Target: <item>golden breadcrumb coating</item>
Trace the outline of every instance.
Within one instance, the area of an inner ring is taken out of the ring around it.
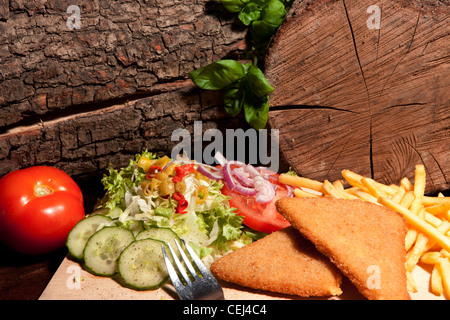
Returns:
[[[296,295],[304,297],[338,295],[342,293],[340,286],[342,278],[340,272],[328,259],[318,252],[312,244],[301,236],[299,232],[291,227],[273,233],[253,243],[220,258],[212,264],[211,271],[217,278],[251,288],[266,290],[280,293]]]
[[[380,205],[356,200],[337,199],[329,197],[301,198],[283,198],[276,202],[277,209],[303,236],[311,241],[321,253],[329,257],[332,262],[350,279],[364,296],[369,299],[382,299],[397,300],[410,299],[407,289],[405,262],[406,258],[405,246],[406,224],[404,218],[396,212]]]

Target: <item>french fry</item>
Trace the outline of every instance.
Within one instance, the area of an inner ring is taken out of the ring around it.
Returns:
[[[279,182],[285,184],[297,187],[303,187],[311,189],[316,191],[321,192],[321,190],[323,183],[318,181],[303,177],[292,175],[284,174],[280,174],[279,178]]]
[[[406,191],[404,187],[402,186],[400,186],[397,191],[391,198],[392,201],[396,203],[400,203],[400,202],[405,194],[406,194]]]
[[[339,191],[327,180],[324,180],[321,191],[325,194],[331,196],[335,198],[343,198],[343,197]]]
[[[441,247],[450,252],[450,239],[441,233],[436,230],[436,228],[431,225],[417,216],[407,209],[396,203],[384,197],[380,197],[378,200],[379,203],[398,212],[402,214],[409,223],[414,227],[421,231],[431,239],[435,240]]]
[[[444,291],[442,281],[443,283],[442,278],[439,269],[439,268],[436,263],[433,267],[433,268],[430,279],[430,291],[434,294],[440,296],[443,292]]]
[[[421,210],[423,207],[421,200],[417,198],[414,198],[414,199],[409,208],[409,209],[412,213],[417,215],[418,214],[422,211]]]
[[[361,182],[368,190],[368,191],[373,193],[372,195],[376,196],[378,193],[378,196],[385,196],[389,195],[393,196],[397,191],[398,187],[396,186],[389,186],[378,182],[370,178],[362,177]]]
[[[437,215],[444,214],[450,210],[450,202],[446,203],[443,203],[426,207],[425,210],[429,213],[436,216]]]
[[[450,222],[444,220],[443,222],[442,220],[440,224],[436,226],[436,230],[444,235],[446,235],[450,230]],[[431,240],[430,244],[434,243]],[[431,249],[431,248],[432,247],[428,248]]]
[[[370,194],[376,198],[377,198],[383,195],[386,196],[386,195],[378,186],[373,179],[367,178],[363,178],[362,177],[361,182],[365,188],[366,187]]]
[[[303,190],[304,189],[298,188],[294,188],[293,192],[296,197],[319,197],[319,195],[308,192]]]
[[[344,191],[340,191],[342,195],[345,199],[355,200],[359,198],[358,197],[348,192],[346,191],[348,190],[342,190]]]
[[[448,211],[445,213],[444,212],[443,218],[447,220],[448,221],[450,221],[450,210],[446,210]]]
[[[400,183],[403,188],[407,191],[412,191],[414,190],[414,186],[413,185],[407,177],[405,177],[401,179],[401,183]]]
[[[357,197],[349,193],[344,190],[343,185],[339,180],[332,183],[327,180],[326,179],[323,183],[322,188],[322,192],[327,195],[331,196],[335,198],[348,199],[357,199]]]
[[[425,171],[424,165],[416,165],[415,170],[415,171],[414,194],[416,198],[420,200],[421,203],[422,201],[424,196],[426,180]]]
[[[333,185],[337,190],[344,191],[344,185],[342,181],[343,180],[336,180],[332,183]]]
[[[443,257],[450,258],[450,252],[446,251],[447,250],[442,249],[440,252]]]
[[[426,207],[435,205],[440,204],[446,203],[450,203],[450,197],[438,197],[424,196],[422,202],[425,208]]]
[[[408,271],[412,271],[417,264],[421,257],[426,251],[427,249],[427,245],[429,241],[428,237],[422,233],[419,233],[413,248],[407,253],[406,264],[405,262],[406,270]]]
[[[436,243],[434,240],[429,241],[428,237],[421,233],[417,237],[414,247],[408,252],[407,257],[406,263],[405,265],[407,270],[412,271],[419,261],[423,261],[421,260]],[[450,222],[444,221],[435,229],[439,232],[443,234],[450,230]],[[440,254],[437,251],[438,257],[439,259]],[[437,264],[437,261],[433,262]],[[426,260],[428,256],[424,259]]]
[[[403,207],[408,208],[409,208],[414,200],[415,197],[413,192],[412,191],[406,192],[399,204]]]
[[[442,278],[442,280],[444,291],[447,297],[450,297],[450,260],[447,258],[441,258],[438,264],[437,265],[439,272]]]
[[[417,286],[414,278],[411,273],[412,272],[407,271],[406,273],[407,283],[407,290],[410,292],[417,292]]]
[[[405,237],[405,251],[408,251],[414,244],[417,238],[418,233],[417,230],[413,229],[408,229],[407,233]]]
[[[448,221],[444,221],[435,229],[439,232],[445,235],[450,229],[450,224]],[[436,242],[432,240],[430,241],[429,241],[426,248],[426,252],[430,250],[435,246]],[[444,250],[443,250],[444,252],[446,251]]]
[[[335,189],[342,197],[343,198],[352,200],[354,199],[358,199],[358,197],[348,192],[344,187],[343,181],[341,180],[337,180],[332,183],[332,184]]]
[[[352,186],[360,188],[365,189],[365,188],[361,182],[361,179],[364,178],[364,177],[350,170],[346,169],[341,172],[342,175],[348,183]]]
[[[367,192],[364,191],[358,188],[354,187],[354,188],[347,189],[347,192],[351,194],[364,201],[372,202],[373,203],[377,203],[377,198],[376,198]]]
[[[422,255],[421,259],[420,257],[420,261],[421,263],[430,264],[434,264],[438,263],[440,258],[441,258],[441,253],[436,251],[432,252],[428,252]]]
[[[425,221],[426,221],[435,227],[441,226],[442,220],[425,211],[421,211],[424,212],[424,217]]]
[[[415,170],[415,175],[414,190],[413,190],[415,198],[411,205],[409,210],[414,214],[418,214],[423,206],[422,204],[425,190],[425,183],[426,179],[425,174],[425,170],[423,165],[416,165]]]

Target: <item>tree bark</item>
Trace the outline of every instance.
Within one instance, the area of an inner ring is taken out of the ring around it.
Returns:
[[[448,163],[450,156],[450,76],[449,72],[450,22],[450,6],[442,1],[372,1],[361,0],[348,1],[313,0],[296,2],[291,9],[289,16],[276,35],[266,59],[266,77],[276,89],[270,99],[269,125],[274,128],[280,128],[280,148],[288,162],[299,174],[316,179],[342,179],[341,170],[350,169],[384,183],[398,183],[404,175],[413,180],[415,164],[424,163],[427,173],[427,193],[445,190],[450,187],[450,167]],[[380,18],[380,27],[376,28],[376,18]]]
[[[247,47],[245,26],[236,22],[235,15],[227,12],[219,1],[120,0],[116,1],[90,0],[72,1],[40,0],[0,0],[0,177],[11,171],[34,165],[51,165],[62,169],[73,176],[101,173],[111,163],[116,167],[127,165],[130,158],[143,149],[168,154],[177,142],[171,140],[171,134],[175,129],[184,128],[192,131],[193,121],[203,120],[203,129],[220,128],[225,124],[238,127],[245,123],[241,117],[231,118],[223,111],[220,93],[198,90],[188,79],[188,72],[225,57],[238,57]],[[67,9],[74,4],[80,8],[80,29],[68,27],[74,12]]]
[[[170,156],[172,148],[181,142],[171,135],[177,129],[187,129],[193,138],[194,121],[202,121],[202,133],[210,128],[225,129],[242,127],[244,120],[240,117],[232,118],[226,114],[219,96],[214,92],[200,90],[187,80],[176,84],[166,85],[166,92],[149,97],[137,99],[97,110],[84,112],[25,127],[19,127],[0,137],[0,176],[15,170],[35,165],[48,165],[58,167],[72,176],[80,176],[104,172],[110,164],[117,168],[127,165],[135,154],[147,149],[160,155],[166,154]]]
[[[0,126],[12,127],[27,118],[40,116],[52,111],[70,108],[70,113],[80,105],[102,102],[151,92],[155,85],[186,79],[188,72],[245,48],[245,28],[235,23],[234,16],[226,11],[218,1],[122,0],[118,1],[82,0],[76,2],[79,12],[79,29],[73,24],[75,11],[68,10],[74,1],[38,0],[0,0]]]

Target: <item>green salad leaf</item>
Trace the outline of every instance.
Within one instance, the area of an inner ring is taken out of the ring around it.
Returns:
[[[135,158],[130,160],[128,166],[118,170],[114,169],[111,164],[108,168],[109,174],[104,175],[101,181],[106,191],[105,197],[103,199],[103,207],[112,210],[117,206],[123,209],[125,205],[124,200],[126,191],[141,184],[145,177],[143,170],[137,167],[137,163],[142,156],[146,156],[150,159],[155,159],[156,154],[149,152],[146,150],[141,153],[136,155]]]

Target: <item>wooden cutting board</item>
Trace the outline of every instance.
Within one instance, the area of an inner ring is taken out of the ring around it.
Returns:
[[[76,262],[66,257],[63,261],[41,296],[40,300],[145,300],[171,300],[178,299],[177,295],[169,281],[161,288],[157,290],[143,291],[138,291],[124,287],[120,284],[119,280],[112,278],[95,276],[85,270]],[[249,289],[243,287],[222,283],[226,300],[302,300],[307,299],[300,297]],[[436,296],[428,291],[430,272],[417,266],[413,273],[417,285],[420,290],[416,293],[411,293],[411,298],[415,300],[429,300],[444,299],[444,296]],[[360,300],[364,298],[348,280],[344,277],[342,286],[343,292],[341,296],[328,298],[335,300]],[[310,299],[328,299],[326,298],[307,298]]]

